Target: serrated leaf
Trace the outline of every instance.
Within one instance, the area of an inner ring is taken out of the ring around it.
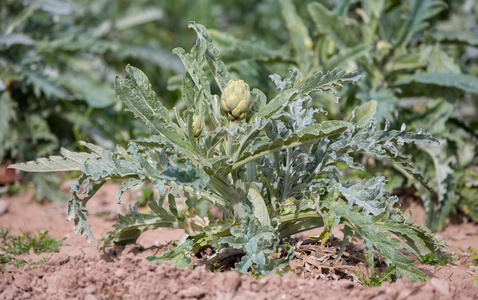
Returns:
[[[126,68],[127,75],[124,80],[123,80],[116,76],[115,85],[115,90],[119,99],[125,103],[126,107],[138,117],[144,121],[151,130],[156,131],[155,133],[162,133],[158,128],[160,126],[156,122],[157,117],[163,118],[165,122],[170,122],[169,113],[167,109],[161,104],[152,88],[151,84],[145,74],[140,70],[129,65]]]
[[[472,31],[466,31],[446,30],[437,30],[433,32],[432,31],[431,35],[434,39],[438,41],[438,42],[461,43],[477,47],[478,45],[478,37],[476,33]]]
[[[204,43],[204,56],[215,79],[222,92],[228,83],[232,78],[225,65],[221,58],[221,54],[217,48],[215,47],[212,39],[205,27],[203,25],[193,22],[189,22],[189,28],[193,28],[196,32],[198,37],[196,44],[196,48],[201,44],[199,43]]]
[[[303,83],[298,87],[299,92],[307,94],[317,91],[329,91],[335,95],[338,100],[338,98],[334,89],[334,86],[342,86],[343,83],[348,82],[353,83],[358,80],[362,76],[357,72],[347,72],[344,70],[339,70],[335,69],[327,72],[324,76],[323,72],[317,72],[312,75]]]
[[[127,75],[124,80],[116,76],[115,85],[115,90],[119,98],[126,106],[129,111],[133,112],[135,116],[141,119],[154,134],[161,134],[175,145],[180,147],[185,150],[189,151],[189,145],[176,124],[172,123],[169,116],[169,112],[159,101],[146,75],[140,70],[129,65],[126,67]]]
[[[419,73],[421,74],[416,74],[403,79],[395,83],[397,86],[403,85],[410,84],[414,82],[424,84],[428,84],[446,87],[450,87],[459,89],[465,92],[474,94],[478,94],[478,78],[472,75],[460,74],[438,73]]]
[[[39,72],[32,71],[27,73],[25,78],[26,82],[32,84],[34,93],[38,98],[42,98],[42,93],[48,97],[53,97],[59,99],[70,99],[70,96],[60,84],[53,79]]]
[[[11,101],[7,93],[2,93],[0,96],[0,145],[4,144],[4,139],[10,126],[10,122],[15,119],[15,111],[14,109],[15,105],[13,101]],[[0,156],[3,157],[3,155],[1,151],[0,152]]]
[[[266,105],[261,107],[257,113],[253,116],[254,119],[261,118],[265,118],[267,119],[271,117],[277,112],[286,106],[287,104],[294,95],[298,93],[297,89],[292,88],[282,92],[274,98]]]
[[[273,81],[276,86],[278,90],[282,92],[292,88],[297,88],[299,85],[302,78],[302,74],[301,73],[297,68],[293,67],[292,66],[289,70],[290,74],[291,73],[290,77],[285,78],[282,80],[280,75],[276,74],[269,75],[269,78]]]
[[[383,260],[390,266],[396,266],[398,277],[407,277],[414,281],[423,281],[428,278],[425,274],[413,266],[415,261],[408,258],[399,251],[398,249],[413,250],[409,245],[395,238],[391,237],[390,232],[383,232],[380,221],[378,222],[375,218],[370,215],[366,215],[355,210],[351,210],[344,201],[328,201],[323,205],[330,208],[330,213],[344,218],[347,225],[351,227],[364,241],[366,252],[373,263],[374,251],[376,251]],[[397,226],[394,231],[399,231]],[[414,238],[420,239],[419,235]],[[382,220],[386,215],[381,216]],[[395,222],[392,224],[400,224]],[[438,246],[434,244],[433,246]],[[434,249],[429,250],[434,251]]]
[[[354,206],[358,206],[362,208],[364,212],[373,214],[377,216],[385,212],[388,208],[393,206],[398,201],[398,197],[389,197],[388,193],[386,193],[384,189],[385,183],[385,177],[376,177],[368,180],[364,180],[359,183],[338,185],[338,190],[348,202],[351,209]],[[385,200],[382,199],[384,196]]]
[[[184,65],[184,66],[190,77],[193,81],[196,86],[197,90],[205,88],[203,76],[204,76],[202,68],[198,61],[195,60],[193,55],[195,52],[191,54],[186,53],[185,49],[179,48],[174,48],[173,53],[179,57]]]
[[[148,260],[152,262],[157,262],[161,263],[165,261],[169,261],[174,264],[179,268],[193,268],[194,266],[191,261],[190,257],[190,253],[186,252],[186,250],[183,250],[181,246],[177,246],[173,249],[168,249],[163,255],[159,256],[148,256],[147,259]]]
[[[405,24],[401,29],[396,40],[396,45],[399,45],[403,43],[407,43],[419,32],[428,26],[426,20],[434,16],[444,9],[446,5],[443,1],[431,0],[416,0],[411,2],[411,11],[408,16],[406,20]]]
[[[299,65],[304,72],[307,73],[311,66],[311,52],[313,45],[312,41],[309,35],[307,28],[302,19],[298,14],[291,0],[280,0],[279,3],[281,7],[281,11],[287,27],[291,41],[292,46],[294,50]]]
[[[143,182],[144,181],[139,179],[133,178],[128,179],[130,180],[124,181],[122,182],[116,194],[117,203],[120,204],[121,202],[121,197],[125,191],[134,187],[142,184]]]
[[[432,159],[435,176],[434,185],[434,189],[436,192],[438,203],[438,209],[435,211],[433,200],[429,199],[430,203],[426,207],[426,224],[430,229],[441,231],[443,228],[454,204],[455,198],[455,188],[453,187],[454,183],[455,171],[449,166],[450,162],[446,160],[446,156],[440,155],[440,147],[436,145],[430,145],[427,147],[421,147]],[[419,194],[423,194],[420,190]],[[425,195],[424,199],[427,199]]]
[[[352,30],[345,25],[352,22],[346,20],[346,19],[337,15],[330,11],[322,4],[318,2],[315,2],[308,5],[309,14],[310,14],[315,24],[318,31],[329,36],[330,38],[340,46],[345,48],[355,46],[359,44],[353,30]]]
[[[113,230],[102,234],[101,240],[104,245],[115,244],[122,245],[131,243],[135,243],[140,234],[147,230],[152,230],[160,227],[165,228],[181,228],[176,217],[173,215],[168,213],[164,210],[164,214],[145,214],[138,212],[137,207],[136,206],[130,209],[130,216],[126,216],[118,215],[119,219],[113,226]]]
[[[265,44],[254,41],[246,41],[238,39],[226,33],[216,30],[208,30],[218,48],[221,50],[221,54],[223,58],[229,65],[238,63],[242,61],[266,61],[264,62],[273,61],[289,61],[292,59],[280,51],[268,48]]]
[[[389,231],[396,235],[406,243],[411,248],[410,252],[414,254],[417,258],[422,259],[431,253],[435,253],[437,258],[441,258],[445,256],[445,249],[448,249],[452,255],[453,253],[451,248],[447,246],[445,242],[434,235],[430,229],[410,222],[410,220],[403,220],[406,218],[399,212],[395,212],[394,220],[390,219],[376,223],[385,230]]]
[[[372,100],[366,103],[365,103],[360,106],[355,108],[352,113],[348,120],[352,122],[357,124],[359,127],[363,127],[369,124],[376,112],[377,108],[377,102],[376,100]]]
[[[236,249],[244,251],[246,255],[242,257],[240,262],[236,263],[236,270],[241,273],[246,273],[249,269],[256,274],[273,274],[285,267],[292,258],[294,253],[293,248],[288,254],[286,258],[274,260],[270,254],[275,252],[280,241],[277,233],[272,226],[263,226],[256,218],[246,218],[242,224],[231,228],[231,236],[225,237],[220,239],[220,243],[224,243]]]
[[[234,162],[232,169],[234,170],[247,163],[274,152],[312,142],[325,137],[345,131],[348,127],[350,123],[343,121],[325,121],[319,124],[313,124],[306,127],[302,130],[296,133],[292,134],[286,139],[279,138],[270,144],[265,144],[258,147],[253,153],[247,152],[242,155],[238,161]]]
[[[108,85],[103,84],[85,76],[78,76],[78,74],[74,74],[65,72],[61,77],[57,79],[57,82],[61,84],[65,88],[73,92],[75,99],[80,99],[85,101],[90,106],[96,108],[105,108],[112,105],[117,101],[112,87]]]
[[[81,207],[81,202],[73,195],[71,199],[69,200],[68,205],[68,215],[67,220],[74,220],[75,228],[75,234],[87,237],[86,238],[87,242],[91,242],[95,240],[90,227],[87,221],[86,214],[87,216],[87,211]]]
[[[346,63],[351,60],[356,61],[372,50],[372,46],[365,44],[359,44],[349,48],[341,49],[340,53],[331,57],[329,63],[327,64],[327,68],[330,69],[338,68]]]
[[[437,139],[428,134],[410,132],[393,130],[388,131],[388,127],[384,130],[377,130],[375,121],[372,121],[369,126],[363,128],[353,129],[351,133],[347,131],[342,134],[329,148],[330,153],[341,153],[360,152],[367,153],[381,159],[387,159],[392,161],[397,169],[416,178],[425,188],[430,189],[425,178],[421,173],[417,171],[415,166],[410,159],[399,151],[398,147],[406,143],[414,143],[418,144],[427,143],[440,143]],[[386,128],[389,123],[387,122]]]
[[[97,157],[95,155],[87,153],[76,152],[72,152],[63,148],[61,149],[63,156],[51,156],[48,158],[40,158],[35,161],[31,161],[24,163],[19,163],[11,165],[7,168],[13,168],[24,171],[31,172],[47,172],[70,171],[76,171],[80,170],[80,166],[84,164],[88,159],[94,159]]]

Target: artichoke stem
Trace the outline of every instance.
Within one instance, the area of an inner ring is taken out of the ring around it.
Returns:
[[[230,135],[228,135],[226,142],[226,154],[227,156],[232,157],[234,153],[234,146],[233,148],[234,137]]]

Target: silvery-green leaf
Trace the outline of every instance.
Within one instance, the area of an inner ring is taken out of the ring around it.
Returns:
[[[281,7],[281,11],[287,27],[291,41],[293,49],[297,58],[297,63],[305,73],[309,73],[308,72],[312,65],[311,63],[312,55],[311,55],[313,44],[307,28],[302,19],[297,12],[291,0],[280,0],[279,3]]]
[[[80,166],[84,164],[89,158],[93,159],[97,157],[92,154],[80,152],[72,152],[63,148],[61,149],[63,156],[51,156],[48,158],[40,158],[35,161],[14,164],[9,166],[9,168],[13,168],[29,172],[46,172],[69,171],[76,171],[80,170]]]
[[[456,88],[469,93],[478,94],[478,78],[472,75],[460,74],[438,73],[420,73],[408,77],[403,79],[396,83],[396,85],[404,85],[409,84],[414,82],[423,84],[427,84],[445,87],[449,87]]]
[[[274,141],[270,144],[264,144],[258,147],[253,153],[249,152],[242,154],[238,161],[235,161],[231,169],[235,169],[251,161],[258,159],[258,158],[274,152],[292,147],[297,146],[315,141],[319,139],[345,131],[348,127],[350,123],[343,121],[323,121],[325,122],[309,125],[302,130],[289,136],[286,140],[280,138]]]
[[[308,5],[309,13],[314,21],[317,29],[321,33],[326,34],[335,42],[342,47],[351,47],[355,46],[359,44],[352,28],[352,30],[346,26],[347,23],[351,24],[350,20],[346,21],[345,18],[339,16],[330,11],[322,4],[318,2],[315,2]]]
[[[376,112],[377,108],[377,102],[376,100],[372,100],[354,109],[350,117],[349,116],[349,121],[356,123],[359,127],[363,127],[369,124]]]
[[[263,226],[270,226],[271,224],[269,215],[267,207],[261,194],[257,187],[256,187],[254,183],[252,183],[249,189],[248,195],[248,199],[252,202],[254,215],[259,221]]]

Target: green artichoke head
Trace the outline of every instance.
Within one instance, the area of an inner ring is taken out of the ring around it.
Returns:
[[[226,112],[229,119],[234,121],[243,119],[246,115],[246,114],[250,109],[252,105],[250,89],[247,83],[242,80],[236,79],[231,79],[222,93],[221,100],[221,105],[222,109]]]
[[[199,116],[195,115],[193,115],[193,124],[194,137],[199,137],[202,132],[204,127],[204,123]]]

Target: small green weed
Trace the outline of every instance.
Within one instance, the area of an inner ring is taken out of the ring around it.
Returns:
[[[473,266],[477,267],[478,265],[478,253],[476,249],[471,248],[471,246],[470,246],[465,250],[464,250],[461,248],[458,249],[463,252],[463,256],[465,257],[466,264],[469,266]]]
[[[153,200],[154,194],[154,188],[152,187],[146,186],[142,186],[141,189],[141,194],[136,197],[136,201],[139,207],[145,207],[152,198]]]
[[[48,236],[48,231],[40,232],[31,236],[27,234],[21,234],[18,236],[14,236],[10,235],[10,229],[0,229],[0,268],[3,273],[7,264],[11,264],[18,268],[27,265],[34,266],[46,261],[50,258],[46,257],[36,262],[31,262],[15,257],[15,256],[27,253],[33,251],[36,255],[45,252],[58,252],[58,249],[62,244],[65,238],[61,240],[56,240]]]
[[[421,258],[422,265],[423,264],[430,265],[435,267],[442,266],[449,264],[452,264],[452,261],[458,259],[454,256],[450,258],[446,256],[444,256],[438,257],[436,253],[427,253],[426,255]]]
[[[388,282],[394,282],[396,279],[396,267],[394,266],[389,266],[386,270],[382,271],[380,275],[377,274],[373,268],[371,268],[371,272],[370,276],[365,275],[367,274],[362,274],[356,271],[352,270],[350,270],[351,272],[357,276],[359,281],[363,286],[370,287],[376,287],[381,286],[382,283],[387,281]]]

